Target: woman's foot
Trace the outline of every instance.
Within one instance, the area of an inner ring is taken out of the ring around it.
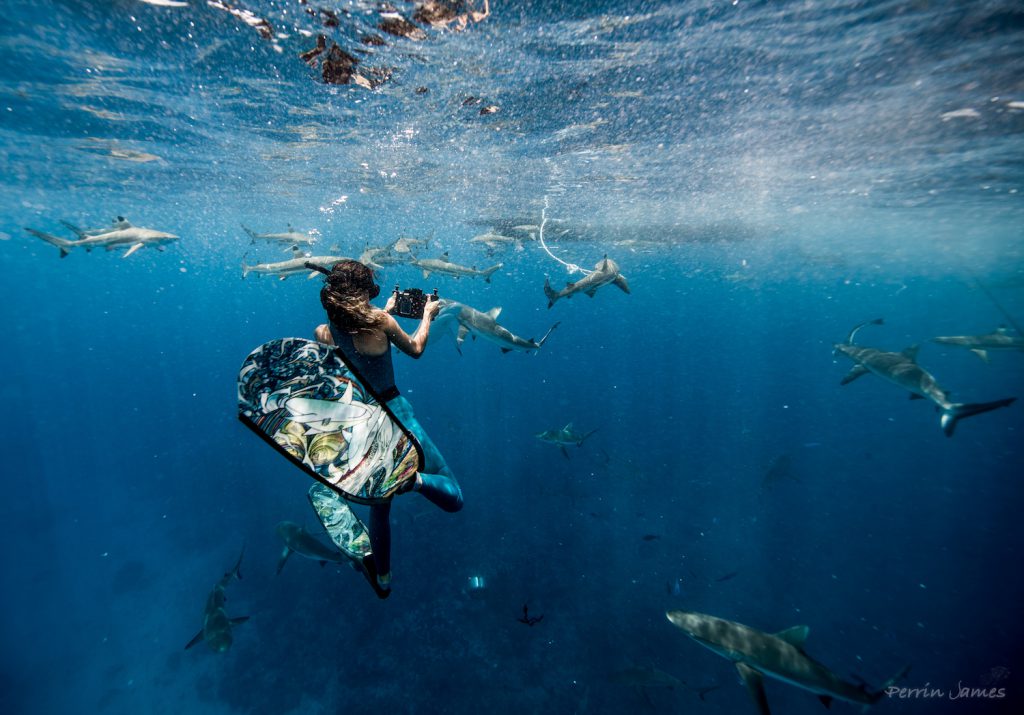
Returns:
[[[390,581],[391,583],[391,574],[389,573],[383,576],[378,575],[375,562],[372,553],[368,553],[363,558],[362,562],[363,568],[363,572],[379,599],[387,599],[391,594]]]

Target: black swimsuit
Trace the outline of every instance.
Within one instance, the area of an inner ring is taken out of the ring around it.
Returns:
[[[387,350],[382,354],[377,356],[365,355],[356,348],[352,335],[337,329],[334,325],[330,323],[329,328],[335,344],[339,348],[356,372],[377,395],[380,400],[387,401],[392,399],[400,394],[395,382],[390,342]]]

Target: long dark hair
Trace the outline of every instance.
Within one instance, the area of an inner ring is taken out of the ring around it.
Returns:
[[[351,334],[380,327],[384,319],[383,313],[366,302],[379,294],[380,288],[374,281],[371,269],[358,261],[345,259],[336,263],[328,276],[320,293],[321,304],[327,313],[328,318],[338,329]]]

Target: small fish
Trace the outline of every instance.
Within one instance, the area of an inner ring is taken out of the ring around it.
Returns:
[[[648,542],[656,540],[660,538],[660,536],[655,534],[645,534],[642,538],[643,541],[647,541]]]
[[[715,582],[723,582],[731,580],[737,576],[741,572],[736,571],[734,572],[730,572],[719,577],[715,579]]]

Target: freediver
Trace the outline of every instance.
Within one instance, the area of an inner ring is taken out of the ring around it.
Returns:
[[[410,337],[398,324],[392,314],[396,302],[393,294],[382,311],[369,303],[381,293],[371,269],[358,261],[347,259],[337,262],[331,271],[321,270],[327,276],[319,297],[330,321],[315,328],[315,337],[319,342],[338,347],[368,386],[418,441],[423,451],[423,470],[400,491],[417,491],[446,512],[458,512],[463,506],[462,491],[443,456],[415,417],[411,404],[400,393],[395,383],[391,345],[413,358],[419,358],[426,347],[432,320],[441,306],[438,301],[427,301],[417,330]],[[390,549],[391,545],[390,502],[371,506],[368,528],[372,553],[363,561],[379,598],[387,598],[391,591]]]

